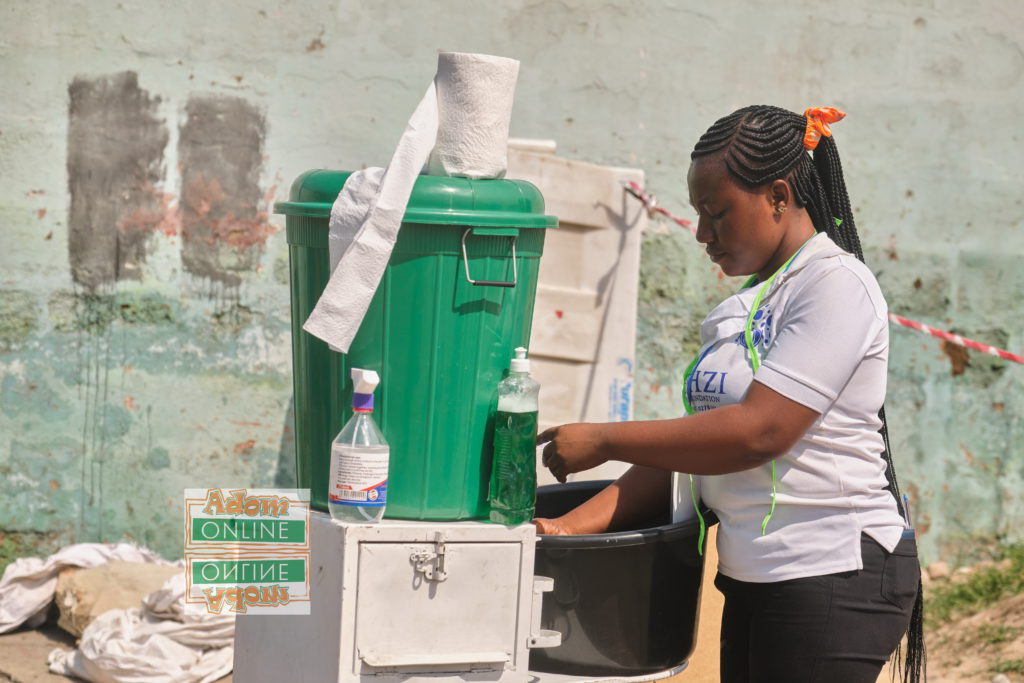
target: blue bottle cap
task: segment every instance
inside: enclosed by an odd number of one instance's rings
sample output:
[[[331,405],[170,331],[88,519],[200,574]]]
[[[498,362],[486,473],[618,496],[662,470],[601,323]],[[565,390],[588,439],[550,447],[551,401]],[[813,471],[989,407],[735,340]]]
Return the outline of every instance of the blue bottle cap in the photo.
[[[362,412],[372,412],[374,407],[374,394],[367,394],[353,393],[352,406],[354,410]]]

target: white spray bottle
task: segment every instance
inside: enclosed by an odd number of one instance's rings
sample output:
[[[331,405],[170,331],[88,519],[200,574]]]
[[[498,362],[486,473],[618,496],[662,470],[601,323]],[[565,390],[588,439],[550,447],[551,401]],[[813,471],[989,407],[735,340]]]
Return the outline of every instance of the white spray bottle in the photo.
[[[332,444],[328,499],[330,514],[334,520],[359,523],[375,523],[381,520],[386,504],[389,458],[389,446],[373,418],[373,393],[380,381],[377,372],[353,367],[351,374],[354,385],[352,407],[354,412]]]

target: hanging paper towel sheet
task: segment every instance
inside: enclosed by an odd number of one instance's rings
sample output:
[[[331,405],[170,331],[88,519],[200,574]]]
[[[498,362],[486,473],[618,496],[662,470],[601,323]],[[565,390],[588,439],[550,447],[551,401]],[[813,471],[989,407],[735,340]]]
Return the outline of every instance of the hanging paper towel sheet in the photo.
[[[329,241],[332,275],[303,329],[328,343],[336,351],[347,352],[359,328],[388,263],[415,180],[422,171],[432,175],[474,178],[503,178],[507,167],[507,142],[519,62],[513,59],[477,54],[441,52],[436,76],[410,119],[387,168],[371,168],[351,174],[334,203],[329,224]]]

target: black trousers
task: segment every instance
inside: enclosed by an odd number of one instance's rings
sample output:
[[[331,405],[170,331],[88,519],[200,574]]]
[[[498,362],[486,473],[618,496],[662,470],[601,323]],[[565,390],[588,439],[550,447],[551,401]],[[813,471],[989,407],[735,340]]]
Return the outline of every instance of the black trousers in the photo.
[[[719,574],[714,583],[725,597],[721,634],[721,681],[725,683],[874,683],[908,627],[921,576],[914,537],[903,538],[892,554],[863,533],[860,541],[864,569],[772,583],[744,583]]]

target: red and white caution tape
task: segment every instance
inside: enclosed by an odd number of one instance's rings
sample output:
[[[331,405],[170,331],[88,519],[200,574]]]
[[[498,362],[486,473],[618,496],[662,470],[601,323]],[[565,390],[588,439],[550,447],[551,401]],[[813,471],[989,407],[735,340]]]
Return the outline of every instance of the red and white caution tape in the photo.
[[[656,213],[663,215],[673,221],[680,226],[689,229],[691,233],[696,234],[696,227],[691,221],[679,218],[657,205],[656,196],[646,193],[640,185],[633,181],[628,181],[624,183],[627,192],[642,202],[649,215]]]
[[[910,328],[949,342],[1021,364],[1024,364],[1024,356],[1012,353],[992,346],[968,339],[952,333],[936,329],[915,321],[890,313],[888,317],[890,321],[902,326]]]
[[[936,329],[918,322],[890,313],[888,317],[892,323],[924,333],[942,340],[1020,364],[1024,364],[1024,356],[965,338],[953,333]],[[625,188],[628,193],[642,202],[649,214],[659,213],[695,234],[696,228],[691,221],[676,217],[666,210],[658,206],[655,196],[645,192],[643,188],[633,181],[625,182]]]

